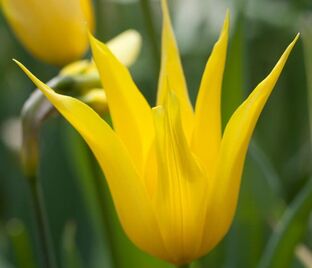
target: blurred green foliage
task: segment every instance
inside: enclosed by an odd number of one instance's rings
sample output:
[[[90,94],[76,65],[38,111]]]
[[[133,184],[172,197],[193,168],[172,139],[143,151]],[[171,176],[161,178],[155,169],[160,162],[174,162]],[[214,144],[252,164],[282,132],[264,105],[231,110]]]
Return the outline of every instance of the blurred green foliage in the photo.
[[[194,267],[250,268],[255,267],[309,267],[297,250],[298,245],[306,247],[307,260],[312,254],[311,193],[306,197],[308,190],[311,186],[311,153],[308,110],[312,104],[307,101],[307,77],[311,80],[311,70],[306,72],[304,62],[312,62],[312,47],[308,48],[309,53],[304,53],[300,41],[292,53],[283,73],[258,123],[246,162],[237,214],[229,234],[210,254],[195,263]],[[90,152],[80,137],[62,118],[55,116],[46,122],[41,133],[41,162],[40,173],[52,236],[59,267],[171,267],[143,253],[132,245],[123,233],[116,217],[105,181]],[[308,14],[312,15],[312,4],[310,0],[282,0],[276,1],[238,0],[234,1],[220,0],[178,0],[170,2],[173,21],[192,100],[194,100],[206,60],[217,37],[226,9],[231,9],[231,38],[223,89],[223,123],[227,121],[233,111],[250,91],[265,77],[296,33],[302,31],[302,19]],[[50,80],[59,70],[35,60],[18,43],[0,14],[0,132],[0,267],[33,267],[18,264],[24,256],[18,255],[21,249],[16,249],[16,239],[22,239],[23,243],[31,243],[35,261],[39,259],[28,187],[21,173],[18,153],[7,146],[5,133],[8,120],[18,117],[23,104],[33,89],[33,85],[10,59],[15,58],[22,62],[44,81]],[[140,4],[137,0],[95,0],[94,4],[97,17],[97,37],[105,42],[127,28],[137,29],[143,36],[143,49],[137,62],[131,69],[137,83],[150,103],[154,103],[157,83],[153,66],[152,48],[149,42]],[[160,6],[158,1],[151,1],[153,15],[160,43]],[[12,236],[11,218],[18,218],[23,238]],[[9,138],[18,141],[18,131],[9,132]],[[312,44],[312,34],[302,34]],[[300,206],[300,200],[307,197],[308,204]],[[312,21],[304,26],[312,31]],[[101,200],[97,198],[96,191],[100,191]],[[266,259],[259,265],[263,255]],[[278,230],[278,226],[283,226],[283,231]],[[295,238],[291,231],[295,229]],[[278,263],[282,259],[287,261]]]

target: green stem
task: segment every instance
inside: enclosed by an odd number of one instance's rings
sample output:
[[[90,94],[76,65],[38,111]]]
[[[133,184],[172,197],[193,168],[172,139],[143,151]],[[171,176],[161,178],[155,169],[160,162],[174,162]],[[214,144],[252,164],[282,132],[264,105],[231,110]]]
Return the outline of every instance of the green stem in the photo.
[[[154,63],[155,69],[156,74],[158,75],[158,72],[160,60],[160,56],[158,44],[158,40],[156,32],[151,10],[149,0],[140,0],[142,10],[149,39],[152,50]]]
[[[41,186],[38,179],[33,177],[28,179],[29,185],[30,187],[33,206],[37,228],[40,247],[42,254],[42,267],[51,268],[55,268],[56,264],[54,252],[51,241],[48,224],[47,217],[43,200],[42,191]]]
[[[23,171],[26,177],[31,177],[36,174],[39,160],[39,144],[38,144],[40,128],[43,123],[55,110],[53,106],[39,89],[36,89],[30,96],[24,104],[21,115],[22,121],[23,140],[22,151],[22,161]],[[58,92],[64,92],[71,91],[74,95],[78,95],[88,89],[93,88],[101,87],[100,79],[97,73],[93,73],[89,74],[82,74],[62,76],[61,75],[54,78],[47,83],[52,88],[58,90]]]
[[[39,164],[39,137],[40,129],[43,123],[55,110],[51,104],[46,98],[40,90],[36,89],[31,95],[24,104],[21,115],[22,121],[23,142],[22,149],[22,165],[24,174],[30,187],[33,206],[37,225],[38,237],[42,254],[43,267],[50,268],[56,267],[55,257],[51,243],[47,218],[42,196],[42,192],[40,182],[37,176],[37,172]],[[86,75],[80,74],[68,76],[57,76],[48,82],[49,86],[62,92],[72,90],[76,94],[78,94],[86,89],[100,86],[100,82],[98,74],[95,73]]]
[[[39,164],[39,152],[39,137],[40,129],[43,123],[55,110],[51,104],[46,98],[40,90],[36,89],[30,96],[24,104],[21,115],[22,121],[23,142],[22,147],[22,165],[24,174],[30,187],[32,200],[37,226],[38,236],[42,255],[43,267],[50,268],[56,267],[56,263],[52,245],[51,243],[46,213],[42,196],[42,192],[40,182],[37,176],[37,172]],[[61,75],[54,78],[48,82],[49,86],[61,92],[71,91],[75,94],[79,94],[85,90],[90,88],[99,87],[100,83],[99,77],[97,73],[93,73],[87,74],[66,75],[68,76]]]

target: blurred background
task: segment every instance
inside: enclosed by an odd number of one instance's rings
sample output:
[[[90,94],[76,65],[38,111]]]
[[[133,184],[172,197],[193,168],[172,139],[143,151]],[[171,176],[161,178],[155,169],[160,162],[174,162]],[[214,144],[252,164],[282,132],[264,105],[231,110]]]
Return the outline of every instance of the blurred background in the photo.
[[[250,268],[255,267],[312,267],[312,220],[310,212],[312,208],[311,173],[311,140],[309,112],[312,106],[309,102],[309,78],[312,82],[312,19],[312,2],[308,0],[232,0],[169,0],[172,18],[192,101],[194,101],[205,64],[219,33],[227,7],[231,12],[230,44],[223,86],[222,107],[224,125],[231,114],[253,88],[266,76],[297,32],[302,32],[302,37],[294,49],[257,125],[246,161],[238,209],[231,230],[223,241],[210,253],[194,264],[194,267]],[[59,267],[122,267],[172,267],[145,254],[133,246],[120,229],[104,180],[90,152],[78,134],[60,117],[56,115],[45,122],[41,131],[41,158],[40,173],[53,243]],[[13,62],[12,58],[18,59],[28,67],[43,81],[49,81],[60,70],[35,59],[25,51],[9,28],[4,17],[0,14],[0,215],[0,268],[22,267],[29,268],[38,267],[38,246],[29,189],[21,171],[18,149],[20,145],[20,129],[18,121],[22,106],[35,87]],[[140,2],[136,0],[94,0],[96,18],[96,37],[105,42],[128,28],[137,29],[143,37],[143,48],[137,61],[130,69],[138,85],[150,103],[154,105],[157,85],[158,67],[155,61]],[[161,13],[159,1],[150,1],[160,46]],[[103,187],[105,195],[99,201],[95,194],[97,187]],[[94,183],[93,176],[100,178],[100,186]]]

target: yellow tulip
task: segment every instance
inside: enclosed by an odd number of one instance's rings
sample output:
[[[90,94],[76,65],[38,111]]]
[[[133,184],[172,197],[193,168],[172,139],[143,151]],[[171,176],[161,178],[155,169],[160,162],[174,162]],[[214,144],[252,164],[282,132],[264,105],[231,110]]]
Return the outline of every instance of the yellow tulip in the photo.
[[[221,128],[220,101],[222,79],[226,57],[228,37],[229,19],[227,14],[219,39],[214,47],[204,72],[194,111],[190,102],[176,44],[171,25],[166,0],[163,1],[162,61],[156,108],[151,108],[134,83],[128,70],[115,58],[106,45],[91,37],[90,38],[94,59],[99,71],[114,125],[114,130],[88,106],[74,98],[58,94],[31,74],[22,64],[18,64],[67,120],[77,129],[93,151],[107,179],[121,223],[128,237],[142,250],[175,264],[187,263],[209,252],[226,234],[231,224],[236,208],[245,156],[250,139],[258,118],[275,84],[298,37],[289,45],[271,72],[254,90],[232,115],[222,135]]]
[[[64,65],[72,61],[79,59],[86,51],[88,47],[88,28],[92,31],[94,27],[94,20],[91,0],[23,0],[2,0],[2,7],[9,24],[19,40],[29,52],[39,59],[50,64],[60,65]]]

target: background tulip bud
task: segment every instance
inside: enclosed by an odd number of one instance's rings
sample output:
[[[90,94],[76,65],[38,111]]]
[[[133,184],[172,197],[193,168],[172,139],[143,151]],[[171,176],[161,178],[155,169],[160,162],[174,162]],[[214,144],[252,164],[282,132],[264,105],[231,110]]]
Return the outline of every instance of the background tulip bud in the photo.
[[[39,59],[48,63],[61,66],[78,59],[86,52],[88,45],[87,30],[93,31],[94,26],[94,19],[93,15],[92,4],[90,0],[49,0],[45,1],[39,0],[32,0],[28,1],[20,0],[3,0],[2,3],[3,10],[8,22],[18,39],[29,52]]]

